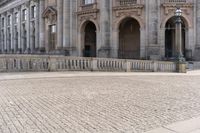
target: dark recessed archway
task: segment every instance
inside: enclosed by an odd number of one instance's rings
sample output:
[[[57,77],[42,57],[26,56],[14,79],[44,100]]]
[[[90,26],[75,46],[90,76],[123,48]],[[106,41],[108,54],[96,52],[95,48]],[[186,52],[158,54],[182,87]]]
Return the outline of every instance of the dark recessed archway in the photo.
[[[119,27],[119,50],[118,54],[119,58],[132,59],[139,59],[140,57],[140,25],[136,19],[132,18],[125,18],[121,23]]]
[[[84,57],[96,57],[96,37],[97,39],[96,34],[96,27],[94,23],[90,21],[86,22],[86,23],[84,31],[85,35],[84,33],[84,48],[83,53]]]
[[[173,58],[177,56],[177,48],[176,44],[175,40],[176,42],[175,36],[176,38],[175,31],[175,23],[176,19],[177,18],[174,17],[170,18],[167,22],[165,26],[165,57],[168,59]],[[184,57],[186,52],[185,52],[186,36],[186,28],[187,28],[185,23],[184,18],[180,18],[182,19],[182,48],[183,48],[182,50]]]

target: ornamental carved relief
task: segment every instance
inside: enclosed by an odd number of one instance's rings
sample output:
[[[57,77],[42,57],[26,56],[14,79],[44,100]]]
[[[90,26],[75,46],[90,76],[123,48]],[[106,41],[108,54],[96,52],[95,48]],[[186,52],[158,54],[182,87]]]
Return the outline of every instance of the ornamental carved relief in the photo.
[[[55,8],[54,10],[54,8],[50,6],[46,8],[43,13],[43,17],[46,19],[48,24],[56,24],[57,18],[57,12]]]
[[[183,12],[183,15],[182,16],[187,20],[188,26],[192,27],[193,23],[193,16],[194,18],[192,11],[193,13],[194,3],[163,3],[161,9],[162,9],[161,12],[161,19],[162,25],[160,26],[164,27],[167,20],[175,15],[174,14],[174,13],[177,7],[180,7]]]
[[[92,14],[83,15],[79,16],[79,19],[80,23],[84,21],[91,20],[96,20],[97,18],[97,14],[96,13],[92,13]]]

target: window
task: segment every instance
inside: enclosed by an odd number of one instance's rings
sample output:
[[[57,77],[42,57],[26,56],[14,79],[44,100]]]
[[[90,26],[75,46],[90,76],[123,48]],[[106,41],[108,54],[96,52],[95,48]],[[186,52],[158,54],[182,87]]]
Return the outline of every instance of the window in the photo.
[[[22,20],[25,21],[27,20],[27,10],[25,8],[22,12]]]
[[[11,26],[11,14],[10,16],[9,14],[8,19],[7,25],[10,26]]]
[[[4,41],[5,35],[4,30],[1,30],[1,37],[2,45],[2,49],[4,49],[5,39]]]
[[[5,25],[5,20],[6,19],[2,18],[2,27],[6,26]]]
[[[18,46],[18,31],[17,26],[15,26],[14,31],[15,31],[14,36],[15,34],[15,47],[17,50]]]
[[[83,5],[92,4],[94,3],[94,0],[83,0]]]
[[[26,26],[24,23],[22,26],[22,31],[23,29],[22,33],[23,45],[23,50],[27,50],[26,49],[27,35]]]
[[[16,25],[19,21],[19,14],[17,13],[15,13],[14,21]]]
[[[8,49],[6,50],[10,50],[11,48],[11,29],[9,27],[7,30],[7,37]]]
[[[35,37],[35,24],[34,20],[31,24],[32,30],[31,34],[32,40],[32,48],[35,49],[36,38]]]
[[[31,18],[36,18],[36,6],[32,6],[31,9]]]
[[[50,25],[49,29],[50,27],[50,35],[49,39],[50,43],[50,48],[48,49],[53,50],[55,50],[56,40],[56,25]]]

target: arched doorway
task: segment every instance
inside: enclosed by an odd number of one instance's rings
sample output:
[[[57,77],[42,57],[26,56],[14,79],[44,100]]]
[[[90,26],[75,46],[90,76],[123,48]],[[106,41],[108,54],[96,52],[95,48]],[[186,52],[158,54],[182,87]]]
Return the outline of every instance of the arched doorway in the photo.
[[[165,26],[165,58],[170,59],[172,59],[177,56],[177,49],[175,35],[175,23],[176,19],[177,18],[173,17],[171,18],[167,21],[167,22]],[[182,18],[182,49],[183,47],[182,52],[185,57],[186,51],[185,47],[186,43],[186,26],[184,21],[182,17],[181,20]]]
[[[96,27],[94,23],[90,21],[88,21],[85,26],[84,33],[85,33],[84,38],[84,48],[83,53],[84,57],[96,57]]]
[[[140,57],[140,25],[136,19],[132,18],[125,18],[121,23],[119,27],[119,50],[118,54],[119,58],[130,59],[139,59]]]

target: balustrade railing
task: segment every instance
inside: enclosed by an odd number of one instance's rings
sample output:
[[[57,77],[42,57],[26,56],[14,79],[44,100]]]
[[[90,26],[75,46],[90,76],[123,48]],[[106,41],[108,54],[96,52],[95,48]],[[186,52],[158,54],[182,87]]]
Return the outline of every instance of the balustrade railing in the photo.
[[[132,71],[163,72],[175,72],[176,70],[176,63],[172,62],[153,61],[147,60],[131,60],[121,59],[101,58],[97,58],[75,57],[56,56],[40,55],[0,55],[0,72],[10,72],[31,71],[120,71]]]
[[[164,0],[164,3],[189,3],[193,2],[193,0]]]

